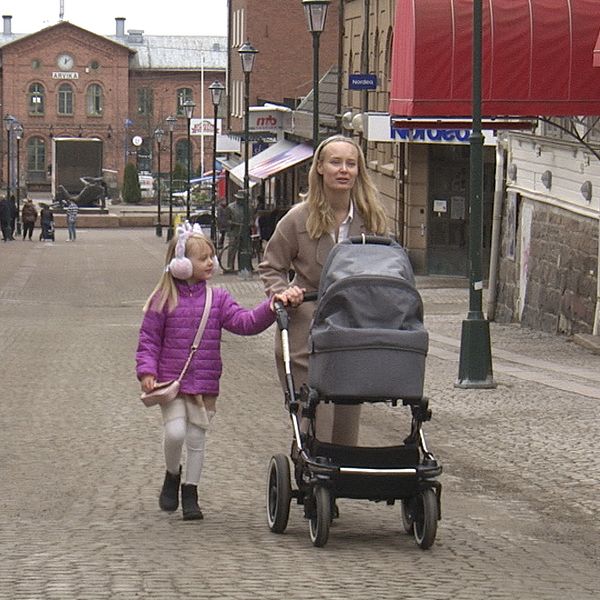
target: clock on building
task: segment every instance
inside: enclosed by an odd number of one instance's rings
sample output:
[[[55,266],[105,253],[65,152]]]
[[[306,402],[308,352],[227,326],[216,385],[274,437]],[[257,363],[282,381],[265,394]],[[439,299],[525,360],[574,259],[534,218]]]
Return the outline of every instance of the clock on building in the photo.
[[[62,70],[68,71],[68,70],[72,69],[74,65],[74,59],[70,54],[64,53],[58,56],[57,63],[58,67]]]

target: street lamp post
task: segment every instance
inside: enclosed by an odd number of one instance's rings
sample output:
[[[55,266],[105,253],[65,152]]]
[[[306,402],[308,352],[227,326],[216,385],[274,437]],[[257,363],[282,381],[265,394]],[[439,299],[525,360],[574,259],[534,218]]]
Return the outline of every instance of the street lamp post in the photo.
[[[258,51],[247,41],[240,47],[239,52],[241,60],[242,69],[244,73],[244,159],[245,163],[244,180],[244,190],[243,221],[241,229],[240,250],[239,262],[240,270],[240,276],[245,279],[251,275],[250,222],[249,206],[250,198],[249,165],[249,98],[250,76],[253,69],[255,58]]]
[[[311,32],[313,40],[313,147],[316,148],[319,143],[319,47],[320,35],[324,29],[328,6],[331,0],[302,0],[307,20],[308,30]]]
[[[214,109],[213,128],[213,153],[212,176],[211,223],[211,239],[216,248],[217,242],[216,206],[216,166],[217,144],[217,125],[218,109],[221,99],[222,94],[225,88],[220,81],[214,81],[209,87],[211,94]]]
[[[157,184],[157,214],[156,235],[162,238],[161,206],[161,145],[164,135],[164,130],[158,127],[154,132],[154,137],[157,143],[157,157],[158,161]]]
[[[20,198],[20,142],[23,136],[24,128],[18,121],[15,121],[14,127],[14,131],[16,139],[16,203],[17,207],[16,226],[16,231],[17,235],[21,235],[22,229],[21,231]]]
[[[169,130],[169,221],[167,235],[167,241],[171,240],[173,236],[173,195],[172,191],[173,183],[173,133],[175,124],[177,120],[173,115],[166,118],[166,122]]]
[[[483,143],[481,111],[482,33],[482,0],[473,0],[473,33],[472,78],[472,133],[470,138],[469,261],[470,268],[469,307],[467,319],[462,321],[461,343],[458,380],[455,387],[484,389],[497,387],[493,379],[489,323],[484,317],[482,310],[482,292],[483,288],[482,273],[483,220],[482,204],[483,200]]]
[[[11,140],[13,124],[16,118],[11,115],[7,114],[3,119],[4,124],[7,135],[7,161],[6,190],[6,195],[7,201],[10,197],[11,183]]]
[[[190,205],[190,199],[191,159],[192,152],[191,143],[191,121],[195,107],[195,103],[190,99],[188,99],[183,102],[183,106],[187,121],[187,178],[186,211],[186,217],[189,222],[191,216]]]

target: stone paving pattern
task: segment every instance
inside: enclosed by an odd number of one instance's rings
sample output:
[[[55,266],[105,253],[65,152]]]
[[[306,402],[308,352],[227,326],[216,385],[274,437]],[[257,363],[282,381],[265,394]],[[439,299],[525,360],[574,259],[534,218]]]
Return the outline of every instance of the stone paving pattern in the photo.
[[[286,534],[272,535],[265,522],[265,472],[271,454],[288,452],[292,435],[276,379],[271,350],[275,328],[251,339],[224,334],[225,371],[214,430],[210,434],[200,496],[206,520],[190,522],[158,510],[157,497],[164,471],[158,410],[145,409],[139,401],[133,361],[142,306],[161,270],[166,245],[149,230],[79,230],[77,243],[65,243],[66,232],[58,231],[56,243],[14,242],[0,245],[0,381],[2,385],[0,455],[0,599],[20,600],[221,598],[226,599],[450,599],[591,600],[600,594],[598,477],[600,473],[598,388],[599,357],[565,339],[510,326],[490,324],[497,389],[481,391],[455,389],[461,323],[467,313],[467,291],[432,278],[419,278],[431,336],[425,388],[435,415],[425,428],[429,445],[444,465],[442,509],[436,544],[424,553],[402,530],[398,506],[340,499],[341,516],[332,527],[328,544],[322,549],[313,548],[299,507],[293,505]],[[378,405],[365,410],[360,440],[369,444],[397,443],[408,431],[408,409]],[[259,281],[219,275],[212,283],[225,286],[246,306],[263,298]]]

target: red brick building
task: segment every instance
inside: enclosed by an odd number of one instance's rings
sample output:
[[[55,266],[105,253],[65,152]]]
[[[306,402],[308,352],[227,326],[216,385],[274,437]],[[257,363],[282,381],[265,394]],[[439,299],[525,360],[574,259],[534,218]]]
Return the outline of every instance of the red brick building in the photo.
[[[168,172],[170,153],[167,116],[177,117],[173,135],[173,163],[187,164],[187,121],[180,102],[189,99],[195,101],[194,118],[201,117],[204,105],[204,116],[212,121],[213,113],[209,86],[216,78],[223,83],[227,57],[226,37],[186,36],[146,36],[142,30],[125,30],[125,19],[117,18],[115,36],[98,35],[65,21],[30,34],[12,33],[12,17],[5,15],[0,39],[2,116],[12,115],[23,127],[23,137],[15,144],[14,133],[9,143],[4,126],[1,135],[1,178],[6,188],[9,165],[11,170],[11,190],[16,186],[16,163],[20,164],[19,182],[30,189],[50,189],[50,166],[52,162],[52,139],[56,136],[96,138],[102,141],[104,170],[108,176],[120,184],[126,162],[134,162],[140,171],[157,171],[157,145],[152,135],[156,128],[163,128],[165,135],[161,147],[161,171]],[[191,137],[193,174],[199,174],[202,165],[210,171],[212,152],[212,136],[195,136]],[[20,161],[15,160],[18,146]],[[11,156],[7,157],[9,145]]]
[[[313,61],[312,36],[308,30],[301,0],[229,0],[229,76],[231,129],[240,131],[243,127],[244,97],[244,79],[238,49],[248,40],[258,51],[250,81],[250,105],[255,106],[270,102],[296,108],[299,102],[313,88],[312,75]],[[320,37],[320,76],[324,75],[332,66],[338,64],[339,38],[339,9],[337,1],[332,1],[329,7],[325,30]]]

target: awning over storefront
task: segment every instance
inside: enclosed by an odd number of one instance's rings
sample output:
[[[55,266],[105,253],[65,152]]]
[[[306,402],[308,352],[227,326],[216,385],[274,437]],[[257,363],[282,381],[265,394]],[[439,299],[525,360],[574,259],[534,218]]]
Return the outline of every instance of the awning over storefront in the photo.
[[[482,115],[487,116],[527,116],[600,115],[600,69],[594,69],[594,62],[600,63],[600,47],[596,46],[600,29],[600,8],[598,0],[485,0],[483,6]],[[397,0],[392,64],[390,112],[393,116],[422,117],[462,117],[471,114],[472,32],[473,0]]]
[[[276,174],[310,158],[313,153],[312,147],[308,144],[298,144],[285,140],[277,142],[265,150],[250,158],[248,162],[250,181],[250,187],[256,184],[257,181],[270,178]],[[242,188],[244,184],[245,164],[241,163],[229,172],[230,177]]]

